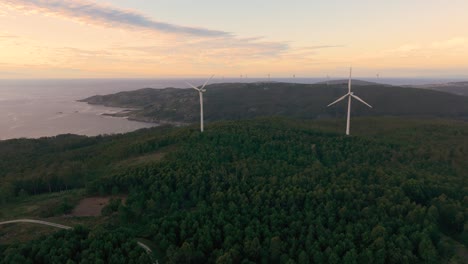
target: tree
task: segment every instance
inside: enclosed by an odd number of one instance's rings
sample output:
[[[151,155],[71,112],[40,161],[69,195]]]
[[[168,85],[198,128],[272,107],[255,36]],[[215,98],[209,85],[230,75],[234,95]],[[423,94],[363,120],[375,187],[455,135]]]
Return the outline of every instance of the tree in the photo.
[[[306,252],[302,250],[299,255],[298,258],[298,263],[301,264],[305,264],[310,263],[309,257]]]
[[[261,250],[261,246],[258,238],[256,236],[254,239],[245,241],[244,246],[244,250],[248,258],[255,261],[259,259]]]
[[[427,263],[438,263],[437,252],[435,248],[430,239],[426,236],[425,235],[419,244],[418,249],[419,254],[423,260]]]
[[[281,237],[276,236],[274,237],[272,237],[270,241],[270,255],[271,261],[276,263],[277,262],[280,260],[281,252],[282,254],[282,242],[280,238]]]

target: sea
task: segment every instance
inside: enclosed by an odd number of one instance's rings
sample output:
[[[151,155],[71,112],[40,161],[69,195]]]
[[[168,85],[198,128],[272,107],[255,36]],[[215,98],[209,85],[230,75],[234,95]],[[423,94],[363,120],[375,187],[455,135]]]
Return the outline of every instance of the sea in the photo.
[[[143,128],[155,126],[156,124],[133,121],[118,117],[112,117],[104,114],[120,112],[124,109],[118,108],[90,105],[79,100],[95,95],[102,95],[151,87],[158,89],[169,87],[182,88],[188,88],[187,81],[195,85],[202,85],[206,79],[174,79],[88,79],[12,80],[0,80],[0,140],[4,140],[16,138],[35,138],[55,136],[61,134],[75,134],[91,136],[106,134],[124,133]],[[248,78],[244,77],[234,78],[222,78],[213,78],[211,83],[234,82],[255,82],[270,81],[300,83],[308,84],[326,81],[326,78]],[[413,85],[454,82],[460,79],[430,79],[416,78],[412,79],[382,78],[358,78],[363,80],[396,85]]]

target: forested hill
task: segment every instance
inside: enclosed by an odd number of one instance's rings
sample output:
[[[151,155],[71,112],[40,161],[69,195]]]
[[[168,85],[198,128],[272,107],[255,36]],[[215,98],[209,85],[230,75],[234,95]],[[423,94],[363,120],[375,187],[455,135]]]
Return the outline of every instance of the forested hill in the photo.
[[[146,129],[123,135],[90,138],[73,136],[31,140],[12,140],[0,142],[1,161],[0,166],[3,203],[13,202],[5,194],[12,196],[38,193],[85,187],[91,195],[120,192],[128,195],[125,203],[113,206],[109,223],[98,228],[102,233],[120,234],[122,227],[127,237],[141,237],[154,242],[159,263],[446,263],[456,254],[450,238],[468,246],[468,187],[466,183],[468,172],[468,124],[461,121],[378,118],[355,118],[352,125],[354,137],[342,136],[343,120],[306,121],[277,118],[216,122],[208,124],[204,133],[200,133],[196,125],[180,128],[162,127]],[[128,253],[120,240],[112,240],[112,236],[89,236],[80,232],[69,232],[23,244],[0,246],[0,263],[29,263],[40,260],[73,259],[77,263],[84,258],[91,261],[82,263],[104,263],[114,251],[137,264],[141,254]]]
[[[321,84],[308,85],[304,84],[278,83],[230,83],[209,85],[205,94],[205,119],[209,121],[241,119],[263,116],[285,116],[304,119],[309,119],[344,116],[347,103],[343,102],[332,107],[325,107],[331,102],[344,95],[347,91],[346,85],[340,84],[331,85]],[[380,116],[384,115],[401,116],[428,116],[437,117],[468,118],[468,97],[459,96],[442,92],[429,90],[369,84],[363,86],[355,85],[352,90],[360,97],[373,106],[372,110],[357,101],[353,101],[352,116]],[[91,104],[99,104],[109,106],[140,108],[122,115],[132,119],[153,122],[165,121],[176,122],[196,122],[199,117],[199,100],[197,92],[192,89],[178,89],[174,88],[160,89],[153,89],[146,89],[101,96],[95,96],[82,100]]]
[[[428,89],[446,92],[455,94],[457,95],[468,96],[468,82],[466,81],[464,82],[452,82],[441,84],[435,84],[417,85],[408,86],[414,88]]]

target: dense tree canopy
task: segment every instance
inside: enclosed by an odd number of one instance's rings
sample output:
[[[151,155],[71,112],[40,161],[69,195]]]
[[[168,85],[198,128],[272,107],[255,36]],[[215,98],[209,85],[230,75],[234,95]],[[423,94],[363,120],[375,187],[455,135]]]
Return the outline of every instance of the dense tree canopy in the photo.
[[[271,118],[217,123],[211,124],[203,135],[192,127],[187,128],[146,130],[123,136],[81,139],[77,141],[96,141],[87,146],[80,147],[68,162],[75,161],[80,155],[87,156],[89,149],[100,150],[103,157],[114,157],[97,171],[93,180],[87,178],[86,185],[90,193],[129,192],[126,203],[114,206],[120,226],[125,226],[136,236],[145,237],[156,244],[160,262],[180,263],[437,263],[454,253],[442,237],[449,236],[468,245],[468,187],[465,182],[468,171],[468,125],[462,122],[433,120],[365,119],[354,123],[357,136],[347,137],[329,131],[334,129],[332,123],[295,121]],[[15,246],[2,251],[8,257],[13,256],[19,247]],[[97,161],[106,162],[105,158],[90,160],[85,158],[82,163],[87,166]],[[152,154],[167,150],[166,156],[159,158]],[[143,162],[134,157],[146,157]]]
[[[70,231],[60,231],[48,237],[44,237],[24,244],[18,244],[2,250],[0,247],[0,263],[22,263],[27,264],[31,263],[44,264],[60,264],[64,263],[68,264],[79,263],[87,264],[102,263],[132,263],[136,264],[143,263],[151,263],[152,261],[149,255],[141,248],[137,245],[136,241],[129,239],[127,231],[121,230],[110,232],[104,230],[90,231],[82,227],[77,227]]]

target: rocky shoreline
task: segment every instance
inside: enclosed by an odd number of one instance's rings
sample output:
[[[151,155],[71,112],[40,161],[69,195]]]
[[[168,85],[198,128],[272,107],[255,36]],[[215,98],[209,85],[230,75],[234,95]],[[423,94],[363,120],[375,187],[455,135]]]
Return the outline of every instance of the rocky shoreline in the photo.
[[[106,116],[122,118],[132,121],[162,125],[166,125],[181,126],[189,125],[189,123],[184,122],[180,122],[165,120],[148,117],[135,115],[133,112],[141,109],[125,109],[121,111],[116,113],[104,113],[100,115]],[[114,107],[116,106],[111,106]]]

